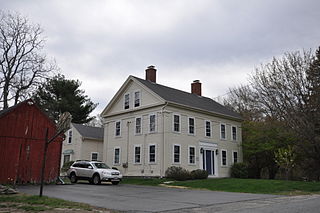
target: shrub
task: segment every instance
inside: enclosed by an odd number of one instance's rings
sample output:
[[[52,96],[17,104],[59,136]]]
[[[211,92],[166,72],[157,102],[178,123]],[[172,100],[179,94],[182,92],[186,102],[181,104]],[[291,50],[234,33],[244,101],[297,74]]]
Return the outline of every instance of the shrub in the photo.
[[[231,170],[231,177],[238,178],[248,178],[248,168],[246,164],[244,163],[236,163],[232,165]]]
[[[67,172],[70,167],[74,162],[75,161],[68,161],[70,162],[66,162],[61,169],[61,171],[62,173]]]
[[[189,171],[181,167],[172,166],[167,169],[165,174],[167,178],[170,178],[175,180],[182,181],[191,179],[191,175]]]
[[[208,177],[208,172],[206,170],[199,169],[191,171],[191,175],[192,179],[207,179]]]

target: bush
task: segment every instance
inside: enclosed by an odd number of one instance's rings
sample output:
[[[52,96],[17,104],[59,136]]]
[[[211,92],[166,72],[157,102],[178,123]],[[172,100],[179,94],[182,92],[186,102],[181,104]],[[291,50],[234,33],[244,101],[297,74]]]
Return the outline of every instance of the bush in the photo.
[[[191,175],[192,179],[207,179],[208,177],[208,172],[206,170],[199,169],[191,171]]]
[[[168,168],[165,173],[166,177],[172,179],[180,181],[188,180],[191,179],[191,173],[187,170],[181,167],[172,166]]]
[[[74,162],[75,161],[68,161],[70,162],[66,162],[61,169],[61,171],[62,173],[67,172],[70,167]]]
[[[232,165],[231,170],[231,177],[238,178],[248,178],[248,168],[246,164],[244,163],[236,163]]]

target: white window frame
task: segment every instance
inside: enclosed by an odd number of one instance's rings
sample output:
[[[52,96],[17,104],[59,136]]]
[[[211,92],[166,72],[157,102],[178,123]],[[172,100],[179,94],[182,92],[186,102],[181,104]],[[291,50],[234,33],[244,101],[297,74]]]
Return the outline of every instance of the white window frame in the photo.
[[[91,152],[91,156],[90,154],[91,158],[90,156],[91,161],[98,161],[99,157],[99,153],[97,152]],[[92,155],[93,154],[97,154],[97,159],[95,160],[93,160]]]
[[[142,164],[142,145],[140,144],[136,144],[138,145],[134,145],[134,154],[133,158],[135,158],[133,160],[134,164]],[[136,147],[139,147],[140,149],[140,162],[136,162]]]
[[[238,135],[238,130],[237,126],[232,125],[231,128],[231,135],[232,141],[237,141]],[[235,132],[235,140],[233,136],[234,136],[233,133],[233,129],[234,127],[236,131]]]
[[[115,130],[114,135],[116,137],[121,137],[121,128],[122,124],[121,120],[117,120],[116,122],[115,120],[115,127],[114,125]],[[117,135],[117,123],[120,123],[120,128],[119,135]]]
[[[172,116],[172,131],[175,133],[181,133],[181,115],[176,113],[175,112]],[[175,131],[175,124],[174,117],[177,116],[179,117],[179,128],[178,126],[179,130],[180,131]]]
[[[142,116],[137,117],[135,118],[135,122],[134,131],[135,135],[141,135],[142,133],[142,125],[143,127],[142,122]],[[137,133],[137,119],[140,119],[140,133]]]
[[[72,144],[73,131],[71,130],[69,130],[68,133],[68,137],[67,144]]]
[[[221,166],[224,167],[228,166],[228,158],[227,155],[228,157],[227,150],[226,149],[221,149]],[[223,161],[223,154],[222,154],[225,150],[226,156],[226,163],[224,166]]]
[[[141,90],[135,90],[133,93],[133,108],[137,108],[141,106]],[[136,96],[135,95],[138,91],[139,95],[139,106],[135,106]]]
[[[155,144],[148,144],[148,163],[151,164],[156,164],[157,162],[157,145]],[[154,162],[150,162],[150,148],[151,146],[155,146],[155,161]]]
[[[188,164],[191,165],[196,165],[196,146],[193,146],[189,145],[188,148]],[[194,163],[190,162],[190,148],[194,148]]]
[[[72,154],[64,154],[63,157],[63,164],[67,163],[68,162],[72,161],[71,157],[72,159]],[[69,156],[69,161],[65,162],[65,157],[68,156]]]
[[[237,163],[239,163],[239,152],[236,150],[232,150],[232,163],[234,164],[235,163],[234,158],[234,153],[237,153]]]
[[[123,104],[123,109],[125,110],[129,110],[130,108],[130,93],[125,93],[123,97],[124,97]],[[126,108],[126,98],[127,94],[129,98],[128,103],[128,108]]]
[[[148,131],[149,133],[153,133],[157,132],[157,115],[154,113],[150,114],[149,113],[148,120]],[[154,131],[151,131],[150,128],[150,124],[151,124],[150,120],[151,116],[155,116],[155,120]]]
[[[196,135],[196,119],[193,117],[188,117],[188,134],[191,135]],[[190,133],[190,119],[193,119],[194,123],[193,128],[193,133]]]
[[[172,164],[181,164],[181,145],[179,144],[173,144],[172,149],[172,158],[173,156],[172,160]],[[179,162],[175,162],[175,149],[174,151],[175,146],[178,146],[179,148]]]
[[[205,129],[204,127],[205,131],[205,137],[210,138],[212,137],[212,131],[213,133],[212,128],[212,122],[209,120],[205,120],[204,123]],[[207,136],[207,122],[211,123],[210,124],[210,136]]]
[[[227,138],[227,131],[226,124],[224,123],[220,123],[220,139],[222,140],[226,140]],[[222,125],[224,125],[224,133],[225,137],[223,139],[222,134]]]
[[[121,148],[119,147],[114,147],[113,152],[113,165],[121,165]],[[118,149],[119,149],[119,161],[117,164],[115,161],[115,150]]]

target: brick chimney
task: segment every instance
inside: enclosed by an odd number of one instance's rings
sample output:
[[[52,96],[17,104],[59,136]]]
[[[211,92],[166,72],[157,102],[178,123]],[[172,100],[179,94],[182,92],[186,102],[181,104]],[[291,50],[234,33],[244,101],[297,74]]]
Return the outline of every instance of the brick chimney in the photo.
[[[192,84],[191,82],[191,93],[193,94],[197,94],[195,95],[201,96],[201,84],[199,80],[194,80]]]
[[[149,66],[148,66],[146,70],[146,80],[148,80],[152,82],[156,83],[156,71],[157,71],[153,65]]]

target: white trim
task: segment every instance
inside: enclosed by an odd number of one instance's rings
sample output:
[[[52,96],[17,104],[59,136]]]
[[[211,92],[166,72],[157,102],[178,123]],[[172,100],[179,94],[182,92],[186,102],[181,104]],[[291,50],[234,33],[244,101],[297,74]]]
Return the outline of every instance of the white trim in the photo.
[[[238,150],[232,150],[232,164],[236,163],[234,161],[234,153],[237,153],[237,164],[239,161],[239,154]]]
[[[173,144],[172,147],[172,164],[177,164],[175,165],[180,164],[181,164],[181,145],[179,144]],[[175,149],[174,151],[175,146],[178,146],[179,148],[179,162],[174,162],[174,158],[175,152],[174,154]]]
[[[157,164],[157,145],[155,144],[148,144],[148,164]],[[155,162],[150,162],[150,146],[155,146]]]
[[[188,128],[187,132],[188,130],[188,135],[192,135],[195,136],[196,134],[196,121],[195,117],[190,117],[186,118],[188,119],[188,123],[187,121],[188,125],[187,129]],[[189,119],[193,119],[194,123],[193,128],[194,128],[194,132],[192,133],[190,133],[190,120]]]
[[[119,147],[114,147],[113,152],[113,165],[121,165],[121,148]],[[118,149],[119,149],[119,163],[115,163],[115,150]]]
[[[99,157],[99,153],[97,152],[91,152],[91,156],[90,154],[91,158],[90,156],[91,161],[98,161]],[[97,159],[95,160],[92,159],[92,154],[97,154]]]
[[[132,104],[133,108],[137,108],[141,107],[141,94],[142,94],[140,89],[133,91],[133,96],[132,94],[133,98],[133,106]],[[138,92],[139,92],[139,106],[135,106],[135,93]]]
[[[231,125],[231,140],[235,142],[238,141],[238,130],[237,126],[233,125]],[[233,126],[235,128],[236,132],[236,137],[234,140],[233,135]]]
[[[177,133],[181,133],[181,115],[176,113],[173,113],[172,116],[172,132]],[[179,117],[179,131],[175,131],[175,130],[174,127],[175,129],[174,122],[174,117],[177,116]]]
[[[188,147],[188,165],[196,165],[196,156],[197,158],[196,151],[196,146],[190,145]],[[194,148],[194,163],[190,163],[190,148]]]
[[[114,131],[114,137],[121,137],[121,131],[122,133],[121,128],[122,124],[121,120],[117,120],[116,122],[115,120]],[[120,124],[120,134],[119,135],[115,135],[117,134],[117,125],[118,121]]]
[[[205,129],[204,134],[205,132],[204,136],[207,138],[212,138],[213,133],[212,122],[209,120],[205,120],[204,123],[204,131]],[[207,136],[207,127],[206,129],[207,126],[206,125],[208,121],[210,124],[210,136]]]
[[[135,144],[134,146],[134,150],[133,153],[134,151],[133,160],[133,164],[140,165],[138,164],[142,164],[142,145],[140,144]],[[140,147],[140,162],[135,162],[136,151],[136,147]]]
[[[225,123],[220,123],[220,139],[223,140],[227,140],[227,127]],[[224,125],[225,129],[224,127],[225,131],[225,136],[226,137],[222,138],[222,125]]]
[[[143,133],[142,126],[143,128],[142,120],[142,116],[139,116],[135,117],[134,134],[135,135],[142,135]],[[140,133],[137,133],[136,130],[136,122],[139,117],[140,119]]]
[[[157,117],[156,113],[151,113],[150,115],[149,113],[148,120],[148,133],[156,133],[157,131]],[[154,131],[150,131],[150,117],[154,115],[155,117],[155,130]]]
[[[221,157],[221,167],[227,167],[228,165],[228,157],[227,150],[225,149],[221,149],[221,153],[220,151]],[[222,152],[225,151],[226,153],[226,165],[223,165],[223,160],[222,156],[223,158]]]
[[[123,97],[123,110],[129,110],[130,108],[130,95],[131,97],[130,93],[125,93]],[[127,109],[125,108],[126,98],[125,99],[126,95],[129,95],[129,99],[128,104],[129,104]]]

